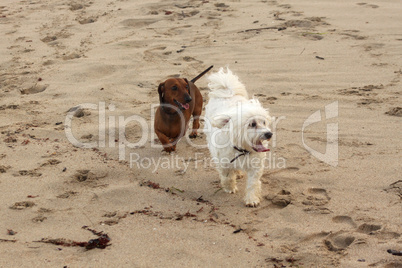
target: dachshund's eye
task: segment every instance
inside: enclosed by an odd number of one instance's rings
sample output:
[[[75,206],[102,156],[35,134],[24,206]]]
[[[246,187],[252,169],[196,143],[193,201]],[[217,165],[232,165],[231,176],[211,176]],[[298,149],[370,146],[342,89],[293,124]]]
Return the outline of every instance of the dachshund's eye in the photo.
[[[173,90],[175,91],[179,88],[177,86],[173,86],[172,89]]]
[[[257,125],[255,121],[251,122],[253,123],[250,123],[251,128],[252,127],[256,127],[256,125]]]
[[[186,89],[189,89],[189,85],[186,85]]]

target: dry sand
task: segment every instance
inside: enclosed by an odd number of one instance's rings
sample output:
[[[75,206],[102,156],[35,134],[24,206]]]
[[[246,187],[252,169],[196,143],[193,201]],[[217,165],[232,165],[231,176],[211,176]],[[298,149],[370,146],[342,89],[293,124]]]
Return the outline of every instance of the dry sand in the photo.
[[[136,1],[2,0],[0,8],[0,65],[0,267],[274,267],[402,267],[402,257],[387,254],[387,249],[402,250],[401,114],[402,38],[402,4],[395,0],[373,2],[293,0],[281,1]],[[171,75],[192,78],[211,64],[217,67],[228,65],[274,116],[284,118],[276,125],[276,142],[271,151],[271,166],[267,167],[262,178],[264,199],[258,208],[246,208],[243,203],[244,179],[239,179],[239,194],[231,195],[219,191],[218,175],[209,162],[209,154],[202,136],[195,141],[199,146],[195,147],[183,139],[170,157],[156,148],[152,128],[152,105],[158,103],[157,85]],[[83,103],[91,103],[99,107],[106,105],[106,146],[98,149],[77,148],[67,139],[65,130],[67,110]],[[302,126],[306,119],[320,109],[323,119],[304,130],[304,143],[324,154],[326,142],[326,123],[339,125],[339,163],[334,168],[311,155],[303,145]],[[125,118],[140,114],[148,127],[145,146],[126,149],[119,159],[119,145],[124,140],[119,135],[119,116]],[[79,141],[88,143],[102,140],[103,133],[98,132],[100,109],[85,109],[72,119],[72,132]],[[35,242],[43,239],[65,239],[83,242],[97,237],[81,227],[86,226],[109,235],[111,246],[94,250]],[[142,137],[140,126],[131,121],[126,128],[126,138],[134,144]],[[337,101],[339,106],[337,117],[325,121],[325,106]],[[197,83],[207,100],[206,79],[200,79]],[[130,166],[129,153],[143,167]],[[154,166],[149,159],[164,161],[164,165]]]

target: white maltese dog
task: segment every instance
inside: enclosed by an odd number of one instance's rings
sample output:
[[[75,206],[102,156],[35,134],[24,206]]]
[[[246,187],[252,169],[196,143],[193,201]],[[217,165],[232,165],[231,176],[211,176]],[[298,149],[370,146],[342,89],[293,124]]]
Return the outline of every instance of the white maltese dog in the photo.
[[[219,72],[214,73],[208,77],[210,90],[209,97],[209,101],[205,109],[205,115],[206,119],[205,130],[207,137],[208,146],[214,162],[219,173],[222,187],[225,192],[232,193],[237,193],[236,178],[239,171],[244,171],[247,175],[247,180],[245,202],[247,206],[255,207],[260,204],[261,192],[261,184],[260,179],[263,173],[264,163],[268,149],[268,142],[273,135],[269,127],[271,119],[267,110],[263,108],[257,99],[249,99],[244,85],[240,82],[238,77],[231,72],[228,68],[220,68]]]

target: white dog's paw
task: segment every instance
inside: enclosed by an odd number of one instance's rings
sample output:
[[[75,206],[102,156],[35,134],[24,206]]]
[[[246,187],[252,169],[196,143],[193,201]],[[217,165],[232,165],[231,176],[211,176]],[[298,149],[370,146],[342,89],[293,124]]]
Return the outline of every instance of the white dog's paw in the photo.
[[[227,193],[233,194],[237,192],[238,190],[237,186],[233,186],[235,187],[223,187],[223,190]]]
[[[245,198],[245,202],[247,207],[257,207],[260,203],[260,198],[257,198],[259,197],[252,195],[254,196],[248,196]]]

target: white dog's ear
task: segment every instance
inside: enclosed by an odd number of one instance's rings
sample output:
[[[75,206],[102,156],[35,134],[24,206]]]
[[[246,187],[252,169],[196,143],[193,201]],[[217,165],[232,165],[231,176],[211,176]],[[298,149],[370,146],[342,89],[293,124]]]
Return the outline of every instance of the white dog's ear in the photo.
[[[230,117],[227,115],[218,115],[213,118],[211,124],[212,126],[218,128],[222,128],[230,121]]]

